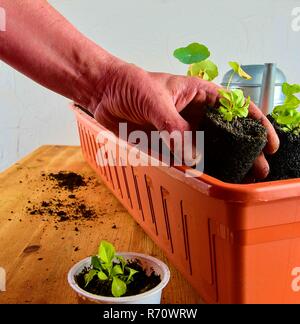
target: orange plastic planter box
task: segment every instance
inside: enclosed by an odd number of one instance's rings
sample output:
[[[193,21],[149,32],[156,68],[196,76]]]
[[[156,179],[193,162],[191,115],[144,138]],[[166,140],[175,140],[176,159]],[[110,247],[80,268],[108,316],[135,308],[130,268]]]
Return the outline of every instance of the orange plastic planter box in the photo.
[[[84,157],[129,212],[158,246],[163,249],[167,257],[181,272],[207,303],[300,303],[300,179],[255,184],[239,185],[225,183],[204,174],[196,178],[188,178],[181,169],[163,167],[99,166],[96,161],[96,156],[100,154],[99,145],[96,140],[98,132],[105,129],[92,118],[79,109],[73,106],[77,119],[82,149]]]

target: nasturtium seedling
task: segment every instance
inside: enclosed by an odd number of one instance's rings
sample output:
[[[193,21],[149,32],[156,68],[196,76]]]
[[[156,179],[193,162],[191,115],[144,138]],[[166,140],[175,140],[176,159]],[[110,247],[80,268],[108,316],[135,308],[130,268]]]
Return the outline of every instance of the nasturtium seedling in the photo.
[[[233,71],[231,75],[227,84],[227,89],[220,89],[219,92],[221,96],[220,101],[220,106],[218,110],[222,117],[224,121],[230,122],[237,117],[244,118],[248,116],[249,109],[250,103],[250,97],[245,98],[242,89],[230,89],[230,85],[232,81],[233,75],[237,74],[241,77],[247,80],[251,79],[252,77],[244,71],[241,67],[239,63],[235,62],[228,62],[229,66],[232,67]]]
[[[243,79],[250,80],[252,77],[242,69],[241,65],[237,62],[232,61],[228,64],[233,70],[228,80],[227,89],[218,90],[221,96],[220,101],[220,106],[218,110],[224,120],[229,122],[238,117],[243,118],[247,117],[250,104],[250,96],[246,100],[242,90],[238,89],[230,90],[230,85],[235,74],[237,74]],[[174,51],[173,55],[181,62],[185,64],[189,64],[187,75],[190,76],[195,76],[208,81],[213,81],[218,75],[218,68],[212,61],[208,59],[210,57],[210,53],[206,46],[198,43],[192,43],[186,47],[180,48]]]
[[[127,289],[127,285],[134,280],[134,276],[138,271],[129,267],[126,260],[121,256],[117,256],[115,253],[115,248],[112,244],[104,240],[100,242],[98,250],[98,255],[92,256],[91,261],[91,268],[84,278],[85,280],[85,288],[92,280],[96,275],[100,281],[108,281],[111,286],[111,292],[114,297],[120,297],[126,293]]]
[[[300,112],[297,110],[300,105],[300,100],[294,95],[300,92],[300,84],[289,84],[285,82],[282,86],[282,90],[284,95],[286,96],[283,104],[275,107],[271,115],[283,131],[292,133],[296,135],[300,135]]]
[[[248,116],[248,111],[250,103],[250,98],[249,96],[246,100],[245,98],[242,90],[238,89],[234,89],[230,91],[229,91],[225,89],[220,89],[219,92],[221,96],[220,101],[219,113],[223,116],[223,120],[230,122],[235,118],[237,117],[244,118]]]
[[[185,47],[179,48],[174,51],[173,55],[181,62],[185,64],[189,64],[189,67],[187,73],[188,76],[195,76],[205,80],[210,81],[214,80],[218,75],[218,67],[210,60],[207,59],[210,57],[210,52],[206,46],[202,44],[197,43],[193,43]]]

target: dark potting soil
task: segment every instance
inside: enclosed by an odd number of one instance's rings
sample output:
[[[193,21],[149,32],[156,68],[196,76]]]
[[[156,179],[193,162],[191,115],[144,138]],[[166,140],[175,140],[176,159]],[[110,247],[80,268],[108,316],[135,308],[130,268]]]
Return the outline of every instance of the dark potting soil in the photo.
[[[289,132],[284,132],[281,128],[276,122],[272,116],[268,115],[267,117],[270,121],[274,127],[276,131],[280,141],[280,146],[277,152],[274,154],[266,156],[268,162],[270,167],[270,172],[268,176],[265,180],[266,181],[281,180],[300,177],[300,136],[295,135]]]
[[[68,192],[72,192],[76,189],[87,186],[87,184],[92,178],[85,179],[82,175],[71,172],[59,171],[61,172],[47,174],[42,172],[42,177],[43,181],[47,181],[44,186],[50,182],[55,182],[55,185],[51,187],[45,187],[45,189],[55,189],[59,188],[62,194],[67,193],[68,195],[61,199],[57,197],[34,203],[29,200],[26,210],[29,215],[37,215],[41,216],[43,221],[46,221],[53,217],[56,223],[68,221],[82,221],[91,219],[97,216],[93,208],[87,206],[84,200],[79,198],[74,194],[68,194]]]
[[[57,181],[58,187],[72,191],[80,187],[85,186],[86,186],[86,182],[82,176],[73,172],[67,172],[61,171],[57,173],[51,173],[49,174],[49,178]]]
[[[121,297],[137,295],[145,292],[157,286],[161,281],[160,275],[159,277],[153,270],[150,275],[147,275],[146,271],[143,269],[138,259],[127,262],[129,267],[138,271],[134,276],[134,280],[129,284],[127,286],[127,292]],[[85,283],[84,276],[90,269],[85,267],[79,275],[75,276],[75,280],[81,289],[96,295],[109,297],[113,297],[111,290],[111,281],[102,281],[96,276],[92,279],[90,283],[85,287]]]
[[[204,160],[205,164],[204,171],[207,174],[226,182],[235,183],[241,183],[246,175],[252,167],[254,161],[260,153],[265,145],[267,140],[267,133],[265,128],[257,121],[250,118],[237,118],[231,122],[224,121],[216,109],[207,109],[202,129],[205,131],[204,140],[205,145],[204,150]]]
[[[59,222],[70,220],[77,220],[90,219],[95,218],[96,214],[92,208],[87,207],[83,201],[81,200],[74,202],[70,203],[67,199],[61,200],[63,199],[54,198],[46,201],[41,202],[40,204],[28,206],[26,209],[30,215],[34,215],[49,216],[56,217]]]

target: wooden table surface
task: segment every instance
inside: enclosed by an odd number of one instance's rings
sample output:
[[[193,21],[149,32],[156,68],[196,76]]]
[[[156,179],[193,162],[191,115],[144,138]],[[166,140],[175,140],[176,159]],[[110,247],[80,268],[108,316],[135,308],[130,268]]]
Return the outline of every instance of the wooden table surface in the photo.
[[[0,174],[0,267],[5,269],[7,275],[6,292],[0,292],[0,303],[77,303],[77,297],[67,282],[67,272],[74,263],[90,255],[95,254],[100,240],[105,239],[114,243],[118,251],[134,251],[149,254],[159,258],[169,265],[171,273],[171,279],[169,285],[164,289],[162,302],[174,304],[178,303],[187,304],[201,303],[201,299],[176,269],[167,261],[162,252],[149,238],[118,201],[96,176],[93,171],[84,160],[81,153],[80,147],[60,146],[43,146]],[[39,205],[43,201],[55,198],[66,199],[69,193],[64,190],[58,190],[45,180],[45,174],[61,171],[73,171],[82,175],[86,178],[92,177],[87,187],[76,191],[76,196],[96,211],[97,215],[94,219],[81,221],[71,220],[59,222],[52,215],[30,215],[27,209],[32,204]]]

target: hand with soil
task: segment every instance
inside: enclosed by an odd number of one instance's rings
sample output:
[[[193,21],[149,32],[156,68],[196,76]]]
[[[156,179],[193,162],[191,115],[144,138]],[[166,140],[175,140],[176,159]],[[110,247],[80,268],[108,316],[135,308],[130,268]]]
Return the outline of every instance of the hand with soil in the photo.
[[[163,73],[157,73],[147,72],[131,64],[116,61],[111,69],[110,77],[105,84],[103,91],[103,95],[99,103],[92,112],[97,120],[107,128],[118,134],[118,127],[120,122],[128,122],[129,131],[138,129],[147,130],[156,129],[171,132],[177,130],[181,132],[192,130],[197,130],[203,119],[206,107],[218,107],[219,99],[218,89],[221,88],[213,83],[194,77],[179,76]],[[266,127],[268,136],[268,142],[264,150],[269,154],[273,154],[278,148],[279,142],[277,135],[268,119],[263,115],[260,109],[251,102],[249,110],[249,116],[260,121]],[[268,164],[262,152],[254,163],[253,174],[254,178],[265,178],[269,171]]]
[[[137,129],[148,130],[154,127],[160,130],[172,131],[177,130],[182,131],[196,129],[203,112],[204,106],[216,106],[218,101],[217,85],[190,77],[176,76],[168,74],[147,72],[131,64],[126,63],[113,56],[84,36],[62,16],[44,0],[0,0],[0,5],[10,19],[7,20],[6,32],[0,32],[0,58],[18,70],[44,86],[74,101],[94,114],[95,118],[111,130],[116,131],[119,121],[128,121],[131,129]],[[261,121],[268,131],[268,143],[266,149],[270,154],[278,149],[278,138],[271,124],[262,114],[258,108],[251,104],[251,116]],[[267,176],[268,165],[262,153],[254,164],[257,178]]]

